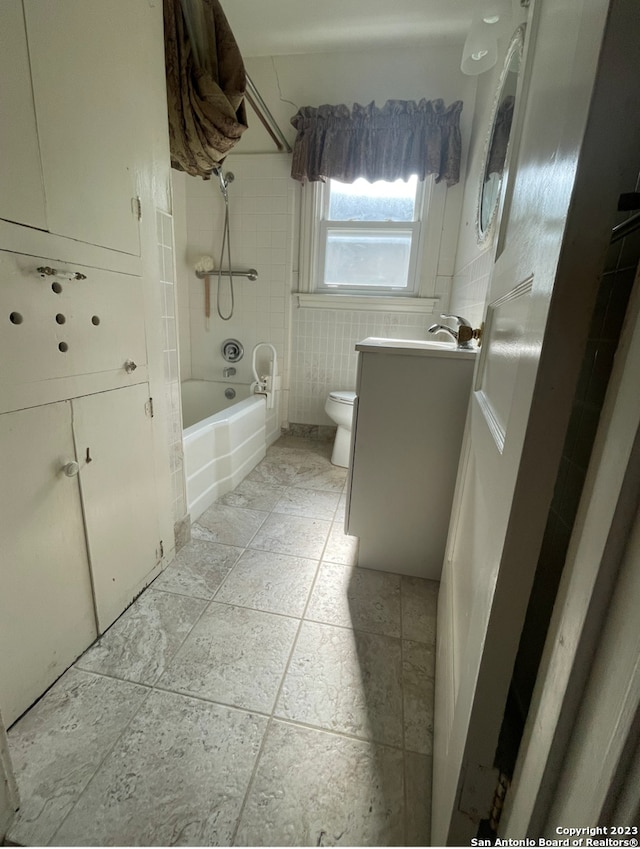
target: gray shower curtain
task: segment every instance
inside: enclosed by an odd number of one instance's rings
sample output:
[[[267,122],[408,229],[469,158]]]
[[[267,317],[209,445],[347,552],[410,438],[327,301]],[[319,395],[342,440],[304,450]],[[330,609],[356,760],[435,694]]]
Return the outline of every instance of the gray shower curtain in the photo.
[[[247,125],[244,97],[246,82],[243,60],[232,32],[218,0],[197,0],[199,5],[196,27],[188,9],[195,4],[177,0],[164,0],[165,50],[170,147],[172,167],[207,180],[239,140]]]

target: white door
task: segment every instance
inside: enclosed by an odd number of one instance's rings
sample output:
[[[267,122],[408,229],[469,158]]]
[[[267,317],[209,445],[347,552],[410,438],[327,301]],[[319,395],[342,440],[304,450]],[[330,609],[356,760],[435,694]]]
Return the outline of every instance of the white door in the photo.
[[[0,459],[2,484],[0,488],[0,628],[0,707],[4,721],[8,726],[39,697],[91,643],[97,635],[77,476],[65,474],[64,466],[75,461],[70,402],[61,402],[36,408],[0,415]]]
[[[512,161],[513,192],[502,222],[503,249],[495,264],[488,295],[485,336],[475,376],[439,599],[433,791],[432,844],[467,845],[487,813],[496,781],[493,766],[499,731],[555,478],[598,281],[619,192],[634,189],[621,183],[622,163],[631,159],[638,131],[636,115],[629,116],[628,93],[619,72],[617,20],[631,13],[632,0],[539,0],[533,4],[524,67],[530,69],[516,161]]]
[[[29,61],[28,47],[24,22],[22,0],[4,0],[0,5],[0,116],[0,152],[3,160],[0,169],[0,218],[46,230],[45,203]]]
[[[138,218],[135,199],[142,189],[137,186],[138,175],[153,152],[143,147],[148,137],[140,131],[140,121],[144,121],[147,76],[141,68],[145,60],[139,34],[146,22],[151,20],[147,4],[125,0],[56,0],[52,2],[23,0],[46,200],[47,228],[50,232],[135,255],[140,253]]]
[[[104,632],[151,579],[161,554],[151,419],[149,415],[149,388],[147,383],[73,399],[73,428],[80,469],[80,482],[99,633]]]

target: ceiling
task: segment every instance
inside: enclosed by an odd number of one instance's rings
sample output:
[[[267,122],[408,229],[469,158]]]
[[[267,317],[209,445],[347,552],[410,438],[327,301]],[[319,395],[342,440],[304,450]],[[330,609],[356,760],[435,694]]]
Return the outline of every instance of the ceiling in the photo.
[[[241,51],[244,57],[354,50],[368,50],[377,47],[462,44],[470,27],[473,0],[222,0],[223,7]]]

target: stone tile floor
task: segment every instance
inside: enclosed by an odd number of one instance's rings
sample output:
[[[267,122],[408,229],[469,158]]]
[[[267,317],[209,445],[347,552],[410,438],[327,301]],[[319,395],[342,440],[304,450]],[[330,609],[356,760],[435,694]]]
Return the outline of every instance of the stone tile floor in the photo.
[[[192,528],[193,539],[153,584],[8,733],[23,805],[7,837],[21,845],[235,845],[242,846],[293,845],[424,845],[429,843],[436,583],[353,567],[357,541],[343,533],[346,472],[329,464],[330,444],[290,437],[280,439],[246,480],[211,507]]]

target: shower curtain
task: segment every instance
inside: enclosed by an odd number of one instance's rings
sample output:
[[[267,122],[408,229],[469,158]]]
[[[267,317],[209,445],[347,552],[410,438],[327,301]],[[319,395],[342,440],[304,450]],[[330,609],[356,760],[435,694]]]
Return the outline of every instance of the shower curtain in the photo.
[[[164,0],[165,50],[170,147],[172,167],[206,179],[218,168],[247,128],[244,100],[246,81],[243,61],[237,44],[218,0]]]

